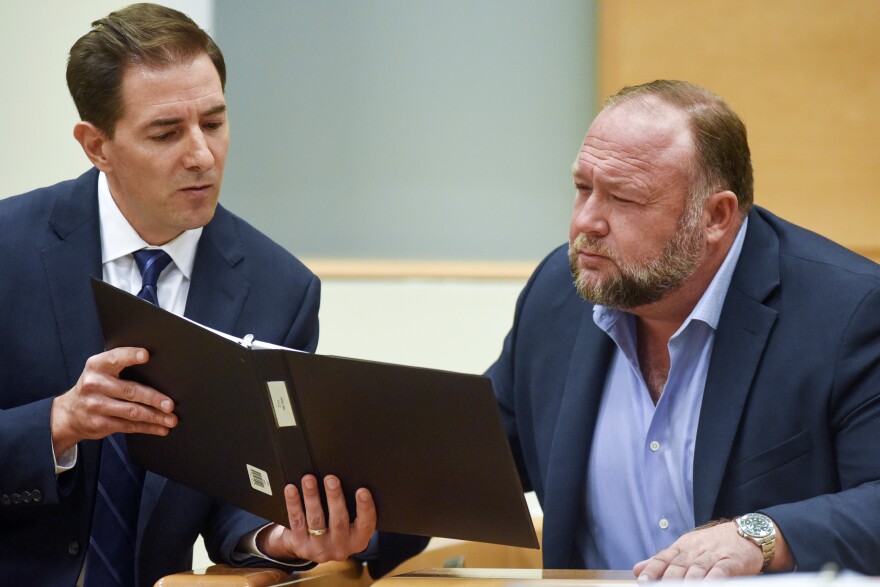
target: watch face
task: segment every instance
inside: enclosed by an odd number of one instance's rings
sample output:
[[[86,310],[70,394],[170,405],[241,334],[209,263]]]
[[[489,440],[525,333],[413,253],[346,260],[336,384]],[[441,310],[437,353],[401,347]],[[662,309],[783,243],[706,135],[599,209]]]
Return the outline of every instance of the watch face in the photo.
[[[756,538],[762,538],[770,535],[773,529],[769,519],[766,516],[750,514],[744,516],[739,520],[740,526],[745,533]]]

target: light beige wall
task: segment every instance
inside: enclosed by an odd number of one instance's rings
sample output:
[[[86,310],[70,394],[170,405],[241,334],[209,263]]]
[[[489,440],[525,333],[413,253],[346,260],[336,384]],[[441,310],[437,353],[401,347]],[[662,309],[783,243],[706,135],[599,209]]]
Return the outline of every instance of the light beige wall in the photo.
[[[726,99],[742,116],[748,128],[756,176],[756,202],[791,221],[807,227],[880,261],[880,200],[876,178],[880,152],[880,78],[876,65],[880,60],[880,3],[875,0],[700,0],[602,0],[599,9],[599,93],[602,98],[626,85],[662,78],[679,78],[702,84]]]
[[[392,279],[358,280],[330,279],[323,281],[319,354],[330,354],[472,373],[482,373],[498,357],[504,337],[511,326],[516,299],[526,280],[472,280],[450,279],[442,280]]]
[[[88,30],[91,22],[131,2],[125,0],[42,0],[31,2],[5,2],[0,19],[0,70],[3,74],[0,96],[0,115],[3,121],[0,136],[0,198],[6,197],[75,177],[91,166],[72,134],[73,127],[79,119],[66,86],[65,73],[68,53],[72,44]],[[182,10],[203,26],[210,30],[212,7],[211,0],[165,0],[163,4]]]

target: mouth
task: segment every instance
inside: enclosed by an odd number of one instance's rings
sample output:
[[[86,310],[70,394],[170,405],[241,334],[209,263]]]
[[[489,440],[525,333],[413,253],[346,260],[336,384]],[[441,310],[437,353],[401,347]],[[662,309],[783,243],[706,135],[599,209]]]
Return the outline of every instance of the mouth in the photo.
[[[609,258],[607,256],[596,252],[582,249],[578,251],[578,256],[581,260],[586,261],[606,260]]]
[[[193,185],[180,188],[179,192],[180,191],[188,194],[195,195],[205,195],[210,191],[214,184],[201,184],[199,185]]]

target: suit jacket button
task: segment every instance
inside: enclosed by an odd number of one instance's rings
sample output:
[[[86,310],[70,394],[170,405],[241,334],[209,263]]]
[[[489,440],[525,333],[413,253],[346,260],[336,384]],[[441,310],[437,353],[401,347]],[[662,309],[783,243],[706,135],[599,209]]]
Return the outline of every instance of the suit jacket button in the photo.
[[[68,553],[72,556],[76,556],[79,554],[80,548],[79,542],[74,540],[69,543],[68,548]]]
[[[32,495],[30,491],[23,491],[21,495],[23,503],[30,503],[32,499]]]
[[[2,503],[2,505],[6,506],[10,505],[11,501],[9,495],[7,494],[2,494],[2,496],[0,496],[0,503]]]
[[[11,500],[13,504],[19,504],[21,501],[21,495],[18,493],[13,493],[11,497]]]
[[[36,504],[36,502],[40,502],[42,499],[42,494],[40,490],[36,489],[31,492],[32,499]]]

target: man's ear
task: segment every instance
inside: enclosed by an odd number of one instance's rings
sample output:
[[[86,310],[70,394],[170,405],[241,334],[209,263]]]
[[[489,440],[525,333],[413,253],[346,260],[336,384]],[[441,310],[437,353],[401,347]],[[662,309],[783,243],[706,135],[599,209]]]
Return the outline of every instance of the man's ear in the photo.
[[[722,240],[727,234],[738,229],[740,225],[740,216],[737,197],[733,192],[726,190],[711,195],[706,202],[704,208],[704,226],[708,243],[713,244]]]
[[[84,121],[80,121],[75,126],[73,130],[74,137],[80,144],[86,155],[95,167],[104,172],[112,171],[110,159],[107,152],[107,147],[110,140],[105,133],[92,123]]]

